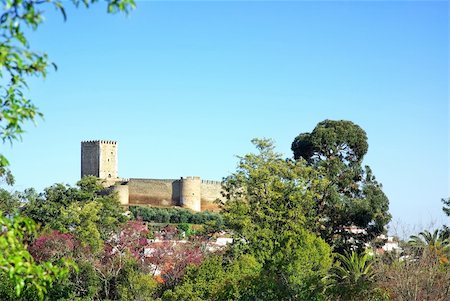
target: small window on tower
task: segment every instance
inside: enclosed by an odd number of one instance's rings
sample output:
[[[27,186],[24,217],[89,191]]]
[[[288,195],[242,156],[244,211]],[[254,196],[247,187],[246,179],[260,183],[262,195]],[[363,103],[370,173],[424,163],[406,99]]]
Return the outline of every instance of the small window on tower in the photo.
[[[111,174],[108,174],[108,178],[111,178]]]

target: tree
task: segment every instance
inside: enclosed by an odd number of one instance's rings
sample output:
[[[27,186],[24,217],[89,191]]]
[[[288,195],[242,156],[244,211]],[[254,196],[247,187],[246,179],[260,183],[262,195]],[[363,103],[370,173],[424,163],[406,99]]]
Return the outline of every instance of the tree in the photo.
[[[382,190],[382,185],[376,181],[371,169],[367,166],[363,169],[361,165],[368,149],[367,136],[364,130],[357,125],[349,121],[340,120],[340,121],[327,120],[319,122],[311,133],[302,133],[295,138],[291,146],[295,160],[306,160],[307,164],[317,170],[322,170],[330,181],[322,196],[318,200],[316,207],[320,227],[317,230],[326,241],[334,246],[335,250],[342,252],[346,249],[356,248],[361,250],[364,243],[369,241],[385,231],[385,227],[391,217],[388,211],[388,199]],[[363,231],[351,231],[351,226],[355,226]]]
[[[43,299],[45,294],[54,281],[65,277],[69,271],[69,267],[76,267],[68,261],[64,260],[60,262],[60,266],[54,265],[48,261],[37,263],[28,251],[26,245],[25,241],[36,233],[34,222],[27,218],[18,216],[11,219],[4,217],[2,212],[0,212],[0,279],[11,281],[17,298],[23,292],[24,288],[29,287],[35,290],[40,299]],[[1,299],[11,298],[13,296],[2,296]],[[1,290],[0,295],[6,292]]]
[[[4,188],[2,188],[3,184],[10,185],[14,185],[15,181],[14,177],[11,172],[4,165],[3,167],[0,162],[0,211],[3,211],[7,215],[11,215],[17,211],[20,205],[20,197],[18,193],[12,193]],[[0,159],[1,162],[1,156]]]
[[[381,289],[385,291],[391,300],[406,301],[420,301],[424,300],[441,301],[447,301],[450,294],[450,269],[438,261],[435,255],[429,252],[424,252],[413,256],[404,256],[402,260],[395,260],[389,263],[378,262],[376,267],[377,273],[377,286]]]
[[[20,206],[20,198],[18,193],[12,193],[5,189],[1,188],[0,189],[0,211],[2,211],[5,215],[10,216],[17,212]]]
[[[2,10],[0,17],[0,139],[4,142],[12,142],[19,139],[23,131],[23,124],[28,121],[34,121],[43,115],[25,94],[24,91],[27,87],[27,80],[29,76],[45,77],[50,65],[57,66],[48,61],[47,54],[32,51],[25,34],[25,28],[37,29],[44,19],[42,8],[46,5],[53,6],[60,10],[66,20],[66,16],[62,1],[56,0],[1,0]],[[25,285],[31,284],[37,291],[38,296],[43,298],[47,287],[58,275],[62,275],[65,270],[52,267],[47,264],[35,265],[31,256],[19,240],[23,234],[22,229],[18,225],[24,225],[27,230],[34,229],[34,223],[22,217],[16,217],[12,222],[1,213],[0,244],[0,278],[4,279],[4,270],[8,270],[9,276],[14,282],[16,292],[20,294]],[[107,0],[108,13],[122,11],[127,12],[135,6],[134,0]],[[0,152],[0,178],[10,185],[14,182],[11,172],[8,168],[9,162]],[[77,6],[82,3],[87,7],[98,0],[71,0]],[[9,239],[5,242],[5,234]],[[2,191],[3,198],[6,191]],[[11,242],[15,244],[10,247]]]
[[[450,198],[446,198],[448,199],[442,199],[440,200],[444,203],[444,207],[442,208],[444,212],[447,216],[450,216]],[[445,225],[443,225],[443,229],[441,231],[442,236],[445,238],[446,238],[450,239],[450,230],[449,226]]]
[[[443,199],[441,200],[444,204],[443,210],[446,215],[449,216],[450,216],[450,197],[446,199]]]
[[[292,149],[294,153],[294,159],[303,158],[311,163],[316,163],[323,162],[324,165],[329,165],[330,176],[337,176],[335,172],[339,172],[341,168],[333,170],[332,165],[339,165],[354,166],[360,164],[368,149],[367,137],[365,131],[355,124],[349,121],[338,121],[326,120],[319,123],[315,128],[312,133],[303,133],[298,136],[292,144]]]
[[[372,296],[376,294],[375,279],[376,274],[373,268],[373,261],[367,253],[359,254],[355,252],[351,252],[344,255],[340,254],[336,254],[336,262],[330,272],[328,278],[330,282],[327,288],[327,292],[334,297],[329,300],[344,300],[348,301],[369,300]]]
[[[441,263],[450,264],[450,239],[445,237],[445,232],[441,232],[437,229],[432,233],[426,230],[419,233],[418,236],[412,235],[408,244],[412,249],[413,253],[417,256],[422,256],[423,253],[428,253],[432,257],[434,256]]]
[[[0,138],[3,142],[7,141],[12,142],[20,138],[23,131],[23,124],[28,121],[34,121],[43,115],[25,94],[28,77],[32,76],[39,77],[45,77],[52,65],[56,68],[55,64],[49,62],[47,54],[32,50],[25,33],[27,27],[35,31],[44,20],[43,8],[51,6],[61,11],[65,21],[66,15],[62,0],[1,0],[2,12],[0,18]],[[136,6],[134,0],[106,0],[108,13],[114,13],[122,11],[127,13]],[[8,160],[0,153],[0,176],[8,173]],[[77,7],[81,4],[87,7],[99,0],[71,0]]]
[[[71,187],[67,185],[57,184],[45,189],[43,194],[37,195],[31,191],[26,195],[30,198],[25,204],[22,213],[31,218],[43,226],[43,228],[57,230],[63,233],[73,233],[83,246],[90,246],[93,251],[99,251],[103,241],[110,238],[127,219],[123,208],[117,198],[116,194],[106,191],[101,185],[99,179],[92,177],[85,177],[77,183],[77,187]]]
[[[318,193],[326,186],[327,180],[312,168],[305,166],[303,161],[286,160],[274,151],[273,141],[265,139],[255,139],[251,140],[260,153],[254,154],[248,154],[240,158],[237,171],[225,179],[224,184],[227,200],[222,205],[223,214],[228,226],[234,233],[234,242],[240,252],[252,254],[263,267],[263,272],[259,277],[271,286],[265,288],[270,291],[272,295],[260,298],[289,300],[300,299],[315,299],[319,293],[322,278],[328,270],[331,264],[331,256],[330,247],[320,238],[311,233],[309,229],[313,227],[314,219],[313,207]]]
[[[174,287],[182,278],[188,266],[193,265],[198,265],[203,261],[205,254],[204,242],[200,241],[196,242],[183,242],[171,240],[165,240],[157,242],[153,242],[147,245],[146,248],[148,252],[144,259],[145,264],[149,266],[152,274],[158,277],[161,283],[167,288]]]
[[[189,301],[212,300],[257,300],[255,297],[257,289],[255,283],[260,279],[261,266],[252,255],[243,255],[229,262],[221,256],[217,256],[213,255],[205,260],[200,266],[190,266],[187,270],[182,282],[171,290],[166,290],[163,294],[163,301]]]
[[[43,234],[36,238],[30,246],[29,250],[33,257],[37,262],[48,261],[52,262],[56,262],[64,258],[72,257],[74,250],[79,247],[79,242],[75,239],[73,235],[69,234],[64,234],[54,230],[47,233]]]
[[[148,227],[145,223],[137,221],[129,221],[121,225],[104,243],[100,238],[96,238],[99,242],[89,242],[91,238],[80,235],[78,227],[68,233],[63,233],[52,230],[46,231],[30,243],[29,250],[35,260],[39,262],[47,261],[54,264],[63,258],[72,258],[79,267],[79,272],[71,270],[68,278],[63,281],[57,281],[48,291],[47,299],[52,300],[108,300],[149,300],[152,295],[144,295],[149,292],[155,292],[157,284],[150,273],[149,268],[144,261],[144,248],[147,244]],[[79,215],[91,214],[97,215],[98,211],[85,210],[88,212]],[[83,240],[91,243],[83,247]],[[94,245],[98,245],[96,252],[92,252]],[[25,295],[24,300],[30,300],[29,296]],[[93,220],[90,216],[87,220]],[[92,201],[85,204],[92,204]],[[74,215],[78,214],[74,210]]]

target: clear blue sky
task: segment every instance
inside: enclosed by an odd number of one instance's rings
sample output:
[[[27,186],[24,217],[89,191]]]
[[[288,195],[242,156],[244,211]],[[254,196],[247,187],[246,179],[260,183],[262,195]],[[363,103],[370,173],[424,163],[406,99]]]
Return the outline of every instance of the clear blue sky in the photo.
[[[317,123],[325,119],[347,119],[359,124],[369,135],[369,151],[364,162],[371,166],[389,198],[394,221],[426,228],[430,222],[448,222],[441,211],[440,199],[449,196],[449,123],[448,2],[388,1],[270,2],[160,1],[137,3],[137,9],[129,15],[108,15],[102,2],[89,9],[75,9],[67,2],[68,22],[52,9],[47,9],[45,24],[30,36],[32,48],[47,52],[59,68],[45,79],[32,79],[29,94],[45,115],[36,127],[29,125],[22,142],[3,146],[17,180],[16,189],[34,187],[40,190],[56,182],[74,184],[80,177],[80,141],[94,139],[118,140],[119,146],[119,174],[123,177],[173,178],[196,174],[206,179],[219,180],[236,170],[237,156],[253,151],[250,141],[253,137],[274,138],[281,153],[291,157],[290,145],[295,136],[302,132],[311,131]]]

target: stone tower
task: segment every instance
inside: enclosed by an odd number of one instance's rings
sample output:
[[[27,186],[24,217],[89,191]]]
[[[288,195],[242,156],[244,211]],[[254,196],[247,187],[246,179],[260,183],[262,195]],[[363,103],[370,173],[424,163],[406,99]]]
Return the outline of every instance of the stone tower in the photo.
[[[85,141],[81,142],[81,177],[89,175],[95,176],[104,179],[117,179],[118,177],[117,150],[118,146],[116,141],[102,140],[96,140],[94,141]]]
[[[180,204],[182,207],[190,209],[194,211],[201,212],[201,177],[184,177],[186,178],[181,178]]]

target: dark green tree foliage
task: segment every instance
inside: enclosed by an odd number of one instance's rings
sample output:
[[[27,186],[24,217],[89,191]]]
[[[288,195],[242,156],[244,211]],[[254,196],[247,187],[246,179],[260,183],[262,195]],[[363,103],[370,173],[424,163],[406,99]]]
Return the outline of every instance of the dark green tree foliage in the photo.
[[[0,210],[7,216],[11,215],[17,211],[20,205],[20,197],[19,193],[15,192],[10,192],[7,187],[3,188],[1,187],[5,184],[10,186],[14,184],[15,180],[11,172],[5,167],[0,165]]]
[[[230,262],[220,256],[212,256],[204,261],[200,266],[193,266],[188,269],[181,283],[171,290],[165,291],[162,298],[163,301],[190,301],[213,300],[262,300],[257,298],[257,296],[268,292],[261,291],[258,283],[262,284],[264,280],[260,277],[261,269],[261,264],[257,262],[253,256],[249,255],[243,255]]]
[[[273,143],[269,140],[260,140],[256,139],[252,141],[260,152],[256,154],[248,154],[240,158],[240,162],[237,171],[225,179],[224,186],[226,193],[227,201],[223,203],[223,213],[228,227],[234,231],[234,254],[247,253],[252,255],[262,266],[262,272],[259,276],[267,286],[260,292],[268,292],[265,297],[261,295],[255,299],[264,300],[314,300],[320,297],[321,280],[326,273],[331,264],[331,251],[329,245],[310,231],[314,221],[311,213],[317,196],[327,183],[313,168],[307,166],[301,161],[286,160],[274,151]]]
[[[444,203],[444,207],[442,208],[445,214],[450,217],[450,198],[446,198],[448,199],[444,199],[440,200]],[[442,235],[446,238],[450,239],[450,228],[448,225],[444,225],[442,230]]]
[[[448,216],[450,216],[450,198],[446,198],[448,199],[444,199],[440,200],[442,201],[444,205],[443,209],[444,213]]]
[[[77,187],[71,187],[67,185],[57,184],[45,189],[44,193],[38,195],[32,191],[28,191],[28,200],[23,209],[22,213],[31,218],[43,226],[44,228],[58,230],[64,233],[71,233],[81,240],[84,245],[89,245],[95,250],[100,248],[101,241],[109,238],[127,218],[124,214],[124,210],[121,206],[115,194],[108,193],[101,185],[99,180],[94,177],[85,177],[77,183]]]
[[[339,251],[352,247],[362,247],[363,243],[368,242],[383,232],[386,224],[390,221],[391,216],[388,211],[389,200],[382,190],[382,185],[377,182],[369,166],[362,167],[362,161],[368,149],[367,136],[364,130],[357,125],[349,121],[340,120],[340,121],[326,120],[319,123],[311,133],[303,133],[296,137],[292,144],[295,160],[304,160],[315,169],[323,171],[330,183],[316,205],[319,228],[317,229],[323,238]],[[351,226],[365,229],[365,233],[350,233],[347,229]]]
[[[327,294],[333,297],[332,300],[372,300],[371,297],[376,294],[375,279],[375,272],[372,266],[373,261],[367,253],[359,254],[355,252],[351,252],[344,255],[340,254],[336,254],[336,262],[330,272],[328,277],[329,283],[327,287]]]
[[[0,211],[2,211],[5,215],[10,216],[17,212],[19,208],[20,204],[20,201],[19,194],[15,192],[9,192],[8,190],[0,188]]]
[[[151,207],[131,206],[129,209],[133,214],[135,218],[143,219],[143,221],[157,223],[179,223],[200,224],[213,223],[219,228],[223,228],[223,219],[221,214],[207,211],[201,212],[193,212],[189,210],[185,209],[177,208],[159,208]]]

